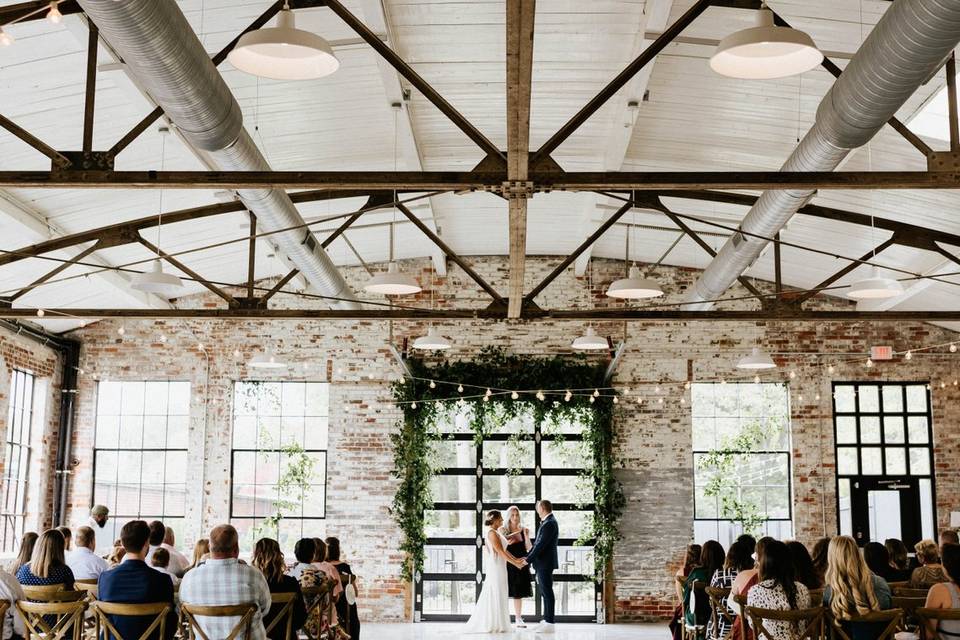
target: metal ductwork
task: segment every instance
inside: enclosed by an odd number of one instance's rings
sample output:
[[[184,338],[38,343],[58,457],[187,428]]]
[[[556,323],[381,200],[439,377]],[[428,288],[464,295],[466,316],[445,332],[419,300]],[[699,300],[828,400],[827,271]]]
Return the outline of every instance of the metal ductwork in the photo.
[[[850,151],[867,143],[919,87],[941,66],[960,40],[960,3],[956,0],[895,0],[891,5],[819,105],[815,122],[797,148],[782,166],[781,171],[833,171]],[[756,260],[769,241],[741,234],[735,234],[724,245],[686,296],[691,309],[705,310]],[[814,190],[764,191],[739,226],[744,232],[772,238],[814,194]]]
[[[217,169],[227,171],[271,171],[270,167],[243,126],[241,108],[174,0],[79,0],[79,4],[130,69],[143,89],[148,92],[189,143],[198,149]],[[273,234],[270,239],[290,260],[306,279],[322,295],[345,299],[328,302],[334,308],[357,310],[360,306],[348,284],[307,228]],[[290,198],[281,189],[244,189],[237,192],[244,205],[257,216],[258,225],[265,231],[274,231],[306,224]]]

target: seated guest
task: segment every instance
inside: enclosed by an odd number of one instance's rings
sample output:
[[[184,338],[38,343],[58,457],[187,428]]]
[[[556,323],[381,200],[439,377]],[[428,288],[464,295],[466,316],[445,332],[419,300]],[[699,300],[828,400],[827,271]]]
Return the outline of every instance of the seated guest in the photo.
[[[702,550],[701,544],[691,544],[686,547],[683,563],[676,573],[674,577],[685,580],[692,570],[697,566]],[[675,580],[675,586],[677,593],[678,600],[682,605],[683,595],[683,580]]]
[[[15,575],[21,566],[29,563],[38,538],[38,534],[34,532],[26,532],[23,536],[18,554],[7,566],[8,572]]]
[[[815,567],[811,556],[804,545],[798,541],[793,541],[785,543],[792,563],[794,574],[794,579],[805,586],[808,590],[819,589],[823,587],[823,583]]]
[[[239,550],[237,529],[230,525],[219,525],[212,530],[209,537],[210,549],[210,558],[186,574],[182,581],[179,594],[181,603],[186,604],[212,606],[254,604],[256,608],[249,635],[239,634],[237,639],[256,640],[266,640],[263,617],[269,613],[272,603],[269,587],[263,575],[258,569],[238,562]],[[215,618],[198,616],[198,622],[209,638],[226,638],[240,620],[240,616]]]
[[[749,590],[746,604],[751,607],[784,611],[793,611],[810,608],[810,596],[806,585],[794,579],[794,566],[788,546],[782,542],[774,540],[768,542],[764,547],[763,557],[759,565],[759,582]],[[775,640],[799,640],[803,628],[787,621],[768,620],[764,624]]]
[[[191,563],[189,559],[176,548],[175,535],[172,528],[165,526],[164,538],[161,547],[169,552],[170,559],[169,568],[173,574],[181,578]]]
[[[297,561],[291,568],[286,571],[286,575],[290,576],[297,580],[303,585],[303,576],[307,573],[318,573],[318,570],[312,565],[312,561],[315,555],[315,544],[313,538],[301,538],[295,545],[294,550],[294,554]]]
[[[926,599],[925,607],[935,609],[960,609],[960,554],[960,545],[948,542],[941,545],[942,565],[950,581],[931,586]],[[927,637],[939,640],[952,640],[960,636],[960,621],[954,620],[944,620],[937,623],[931,623]]]
[[[125,556],[126,552],[122,545],[123,544],[117,544],[113,549],[107,559],[109,567],[113,568],[121,564]]]
[[[890,556],[886,546],[878,542],[868,542],[863,548],[863,553],[864,559],[871,571],[876,575],[885,579],[888,583],[893,582],[905,582],[909,580],[910,576],[910,572],[906,570],[902,570],[894,568],[891,562]]]
[[[337,598],[343,590],[343,587],[339,572],[331,563],[327,561],[327,546],[324,540],[317,538],[313,538],[314,546],[314,556],[311,565],[332,580],[334,584],[333,598]]]
[[[64,541],[62,533],[55,529],[44,531],[39,537],[30,562],[20,567],[16,577],[21,585],[32,586],[38,586],[62,584],[64,590],[73,590],[75,579],[71,569],[65,564]]]
[[[24,599],[22,587],[14,576],[8,572],[0,570],[0,599],[8,602],[9,606],[3,618],[1,640],[21,640],[26,637],[26,631],[23,620],[20,615],[16,613],[15,602]]]
[[[347,601],[346,592],[336,602],[338,619],[343,630],[348,633],[352,640],[360,640],[360,623],[356,604],[351,604]],[[342,577],[350,577],[351,583],[355,585],[355,577],[349,564],[341,559],[340,539],[331,536],[325,539],[327,547],[327,561],[334,566]]]
[[[862,557],[859,549],[853,538],[848,536],[837,536],[830,542],[828,553],[828,566],[826,578],[826,585],[823,596],[823,604],[830,609],[834,623],[844,628],[853,640],[875,640],[883,631],[885,623],[848,622],[852,618],[891,607],[891,591],[886,581],[871,572]]]
[[[738,540],[731,545],[727,552],[723,568],[715,572],[710,583],[710,587],[729,589],[740,571],[752,569],[755,564],[751,556],[745,553],[749,547],[747,543]],[[713,615],[708,623],[707,637],[712,639],[723,638],[730,629],[730,624],[724,616],[718,614],[716,618],[717,624],[715,629]],[[726,609],[728,614],[733,618],[738,614],[726,603],[721,606]]]
[[[333,589],[330,597],[336,602],[343,590],[339,572],[328,563],[324,561],[320,567],[314,560],[318,555],[317,543],[318,539],[308,538],[302,538],[295,544],[294,551],[297,563],[285,573],[297,580],[302,588],[311,588],[319,586],[325,578],[332,581]],[[316,637],[317,631],[323,628],[325,621],[321,620],[311,620],[307,623]],[[334,628],[339,622],[335,609],[330,620],[325,623]],[[323,544],[322,554],[326,558],[326,543]]]
[[[947,578],[940,563],[939,548],[933,540],[923,539],[915,545],[916,556],[921,565],[912,572],[908,586],[913,589],[921,589],[928,588],[935,584],[947,582]]]
[[[69,553],[72,549],[72,533],[70,528],[65,526],[55,527],[63,536],[65,541],[65,553]]]
[[[154,551],[150,561],[150,566],[155,570],[169,576],[173,585],[175,586],[179,584],[181,580],[169,569],[170,559],[169,551],[161,547]]]
[[[269,538],[262,538],[256,542],[251,561],[252,566],[260,570],[267,582],[271,593],[295,593],[292,616],[292,630],[295,635],[303,627],[307,617],[307,613],[300,585],[296,578],[284,574],[285,564],[284,557],[276,540]],[[267,636],[272,640],[284,640],[286,631],[285,623],[279,622]],[[270,611],[264,618],[263,623],[266,628],[284,606],[278,604],[271,607]]]
[[[892,568],[904,571],[909,575],[914,567],[911,563],[906,546],[901,540],[893,538],[885,540],[884,545],[887,549],[890,556],[890,561]]]
[[[165,640],[172,639],[177,629],[177,617],[174,601],[173,585],[168,577],[148,567],[144,559],[149,548],[149,527],[145,521],[135,520],[125,524],[120,531],[122,547],[125,551],[125,560],[117,566],[102,573],[98,582],[98,597],[102,602],[129,604],[168,603],[171,608],[167,616],[165,630]],[[108,616],[111,622],[123,638],[139,638],[151,624],[156,616]],[[159,640],[159,628],[151,635],[151,640]]]
[[[939,545],[941,548],[941,557],[942,555],[942,547],[946,544],[960,544],[960,537],[955,529],[944,529],[939,534]]]
[[[193,551],[192,561],[187,570],[195,568],[204,562],[207,558],[210,551],[209,542],[208,538],[199,538],[195,544]]]
[[[728,606],[738,614],[735,620],[731,636],[732,640],[748,640],[753,637],[752,632],[744,624],[744,617],[741,613],[740,606],[736,604],[735,599],[738,596],[746,597],[752,587],[756,585],[759,580],[759,573],[758,568],[762,560],[766,545],[775,539],[766,536],[755,542],[754,541],[756,561],[751,568],[740,571],[731,585],[731,591],[728,601]],[[742,536],[737,541],[744,541],[749,550],[753,538]]]
[[[689,625],[701,624],[708,619],[710,610],[708,601],[701,602],[697,601],[693,611],[691,609],[690,602],[694,588],[694,582],[701,582],[708,585],[716,573],[722,569],[725,559],[725,553],[721,544],[714,540],[708,540],[702,547],[701,554],[697,567],[690,572],[686,579],[683,592],[683,601],[685,622]]]
[[[831,537],[823,537],[818,539],[812,548],[811,556],[815,569],[822,584],[825,584],[825,577],[828,561],[828,549]]]
[[[149,541],[150,547],[145,559],[146,562],[149,563],[154,552],[162,546],[165,535],[165,527],[162,522],[158,520],[154,520],[149,523],[150,533]]]
[[[99,578],[100,574],[107,570],[109,566],[105,560],[95,554],[96,537],[93,529],[83,525],[77,531],[75,549],[66,555],[66,561],[73,573],[76,580],[87,580]]]

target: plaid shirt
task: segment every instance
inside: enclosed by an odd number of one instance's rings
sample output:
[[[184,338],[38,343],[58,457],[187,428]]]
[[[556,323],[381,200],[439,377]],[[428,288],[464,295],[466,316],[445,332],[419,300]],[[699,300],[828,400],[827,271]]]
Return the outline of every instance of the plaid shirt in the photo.
[[[182,581],[179,593],[180,602],[188,604],[213,606],[252,603],[258,607],[251,625],[251,633],[248,637],[242,634],[237,637],[249,640],[266,640],[262,618],[271,609],[271,595],[268,584],[260,571],[248,565],[241,564],[234,558],[228,559],[209,559],[202,564],[186,573]],[[214,618],[198,616],[197,621],[211,640],[226,638],[241,618],[237,617]]]

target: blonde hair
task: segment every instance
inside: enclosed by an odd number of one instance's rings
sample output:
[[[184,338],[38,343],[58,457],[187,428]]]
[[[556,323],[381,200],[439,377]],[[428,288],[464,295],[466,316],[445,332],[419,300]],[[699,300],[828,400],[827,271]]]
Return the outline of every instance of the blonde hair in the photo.
[[[915,551],[918,559],[923,565],[939,563],[940,559],[939,546],[932,540],[928,539],[924,539],[915,544]]]
[[[205,557],[210,551],[209,540],[206,538],[199,538],[195,544],[193,552],[193,561],[189,568],[194,568],[204,561]]]
[[[826,584],[831,588],[830,610],[837,625],[842,620],[848,620],[852,617],[879,610],[879,604],[873,586],[871,572],[863,558],[857,545],[853,538],[848,536],[836,536],[829,544],[827,558]]]
[[[511,514],[516,511],[519,525],[522,530],[522,522],[520,509],[515,505],[511,505],[506,511],[504,522],[500,529],[500,532],[505,535],[510,534],[510,528]]]
[[[44,578],[49,576],[56,567],[65,565],[65,556],[64,552],[65,542],[63,534],[57,529],[46,530],[41,534],[34,549],[30,564],[30,571],[35,577]]]

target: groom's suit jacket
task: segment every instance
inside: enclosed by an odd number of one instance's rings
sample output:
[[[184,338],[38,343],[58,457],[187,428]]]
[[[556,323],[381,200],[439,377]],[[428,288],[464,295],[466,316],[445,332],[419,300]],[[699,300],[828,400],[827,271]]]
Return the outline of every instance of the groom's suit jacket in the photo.
[[[542,521],[533,546],[526,558],[527,562],[532,565],[537,572],[557,570],[559,566],[558,559],[558,549],[559,527],[554,515],[550,514]]]

